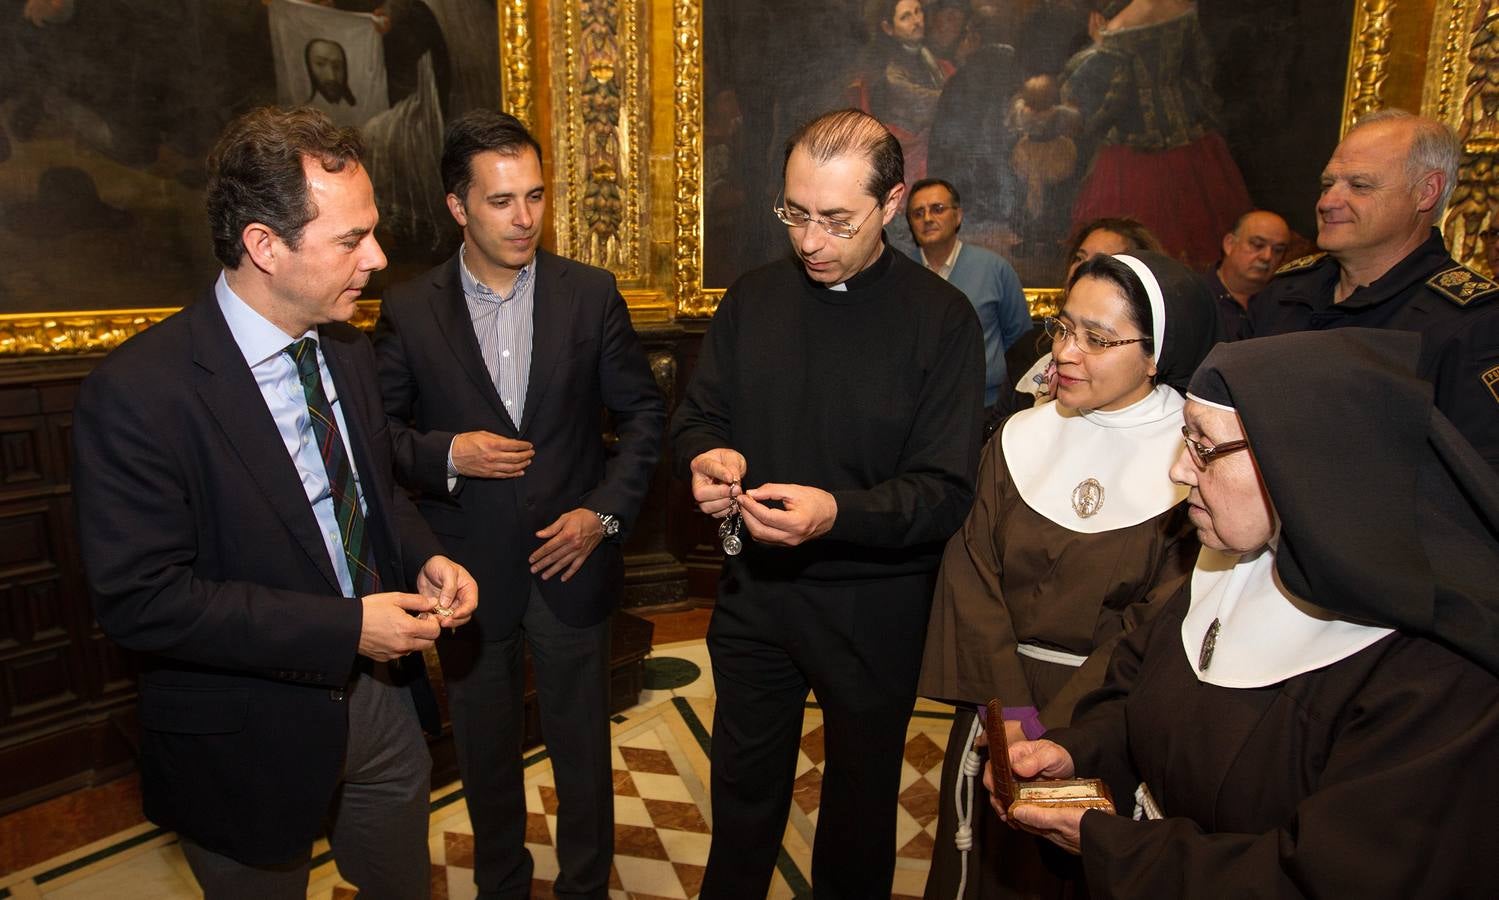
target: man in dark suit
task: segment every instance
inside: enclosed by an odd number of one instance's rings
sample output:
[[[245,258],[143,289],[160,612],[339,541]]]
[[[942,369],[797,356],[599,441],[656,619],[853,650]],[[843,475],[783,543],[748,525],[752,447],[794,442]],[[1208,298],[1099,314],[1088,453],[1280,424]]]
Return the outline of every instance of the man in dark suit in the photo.
[[[208,213],[223,274],[205,297],[118,348],[84,381],[76,407],[74,483],[82,551],[100,625],[116,642],[141,653],[142,790],[147,817],[180,833],[185,856],[208,898],[305,898],[312,841],[326,826],[339,870],[368,899],[428,896],[427,824],[430,765],[418,719],[435,726],[436,711],[418,652],[434,642],[443,624],[461,626],[477,607],[477,588],[465,569],[448,559],[406,496],[393,488],[393,449],[377,389],[372,347],[348,321],[365,281],[386,262],[373,234],[378,215],[357,132],[338,128],[320,111],[259,109],[231,123],[209,160]]]
[[[418,491],[417,505],[453,557],[474,571],[491,599],[471,625],[439,643],[464,785],[475,835],[475,879],[481,897],[528,897],[534,864],[524,846],[526,814],[521,764],[523,645],[530,649],[544,735],[558,788],[556,897],[605,897],[612,854],[612,780],[608,724],[610,615],[622,588],[621,536],[636,518],[659,453],[665,409],[612,274],[537,249],[546,199],[538,144],[514,117],[481,109],[454,121],[445,139],[442,167],[447,206],[463,232],[464,243],[452,260],[389,291],[376,332],[376,353],[402,481]],[[602,411],[611,413],[616,441],[608,454],[600,431]]]

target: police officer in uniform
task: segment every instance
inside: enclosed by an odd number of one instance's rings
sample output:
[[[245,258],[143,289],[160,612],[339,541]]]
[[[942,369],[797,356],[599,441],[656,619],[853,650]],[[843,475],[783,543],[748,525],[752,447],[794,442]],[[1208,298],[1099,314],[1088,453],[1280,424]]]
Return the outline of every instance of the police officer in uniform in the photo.
[[[1337,147],[1324,171],[1317,209],[1319,247],[1326,252],[1300,258],[1282,267],[1250,309],[1250,332],[1254,336],[1339,327],[1373,327],[1415,331],[1423,336],[1419,373],[1434,384],[1436,405],[1495,469],[1499,471],[1499,284],[1454,260],[1435,226],[1455,182],[1460,148],[1451,130],[1441,123],[1398,110],[1385,110],[1363,117]]]

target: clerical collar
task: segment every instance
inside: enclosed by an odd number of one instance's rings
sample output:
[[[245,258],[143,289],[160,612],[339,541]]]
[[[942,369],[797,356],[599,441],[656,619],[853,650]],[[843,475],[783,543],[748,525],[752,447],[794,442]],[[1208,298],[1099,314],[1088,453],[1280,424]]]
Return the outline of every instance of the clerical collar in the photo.
[[[811,283],[822,289],[843,292],[856,293],[877,284],[889,271],[894,261],[894,252],[888,241],[884,241],[882,252],[873,264],[857,273],[842,283],[830,286],[822,285],[807,279]],[[804,277],[807,273],[802,269]]]

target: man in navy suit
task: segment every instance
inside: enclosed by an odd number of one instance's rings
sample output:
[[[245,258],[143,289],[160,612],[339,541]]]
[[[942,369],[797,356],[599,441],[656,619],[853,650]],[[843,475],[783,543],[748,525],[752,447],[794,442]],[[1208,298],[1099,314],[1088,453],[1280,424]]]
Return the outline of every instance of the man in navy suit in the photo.
[[[357,132],[338,128],[320,111],[256,109],[230,125],[209,159],[208,211],[223,275],[197,302],[119,347],[84,381],[76,406],[74,486],[83,556],[100,626],[118,643],[141,654],[142,793],[148,818],[179,833],[187,860],[208,898],[305,898],[312,842],[326,828],[340,872],[368,899],[428,897],[427,831],[430,761],[420,729],[438,722],[419,651],[433,644],[442,625],[462,626],[477,608],[477,587],[465,569],[448,558],[393,478],[393,451],[368,340],[347,323],[364,283],[386,262],[373,234],[378,215]]]
[[[613,842],[613,789],[608,720],[610,615],[623,588],[621,537],[635,521],[659,454],[665,407],[611,273],[537,250],[546,198],[538,144],[514,117],[480,109],[453,121],[445,138],[442,171],[448,208],[463,232],[463,246],[447,263],[388,292],[376,332],[376,353],[402,481],[418,491],[417,506],[454,558],[468,567],[485,586],[486,602],[472,624],[439,643],[461,771],[475,837],[475,878],[480,897],[528,897],[534,864],[524,846],[526,814],[520,752],[523,735],[523,647],[530,650],[545,742],[553,765],[558,801],[556,897],[606,897]],[[607,411],[616,440],[606,451],[602,422]]]

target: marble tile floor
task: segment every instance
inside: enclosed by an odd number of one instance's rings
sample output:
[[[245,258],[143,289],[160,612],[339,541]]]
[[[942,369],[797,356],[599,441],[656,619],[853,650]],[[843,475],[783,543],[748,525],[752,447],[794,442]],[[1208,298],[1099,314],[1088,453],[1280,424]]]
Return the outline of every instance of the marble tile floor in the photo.
[[[609,894],[614,898],[693,898],[700,887],[713,824],[708,799],[708,751],[713,705],[713,686],[707,652],[702,640],[657,645],[647,663],[647,685],[639,705],[613,719],[616,849]],[[0,879],[0,898],[110,898],[114,900],[200,897],[174,836],[145,822]],[[920,702],[909,726],[899,801],[895,897],[920,897],[935,832],[941,761],[951,719],[945,707]],[[770,898],[809,898],[810,853],[822,770],[822,717],[814,699],[806,710],[794,798]],[[434,898],[472,899],[472,831],[459,783],[433,791],[430,839]],[[548,898],[557,867],[554,850],[556,801],[550,764],[543,747],[527,756],[528,844],[536,863],[533,897]],[[324,842],[315,847],[315,865],[307,896],[321,900],[352,900],[355,891],[341,880]]]

